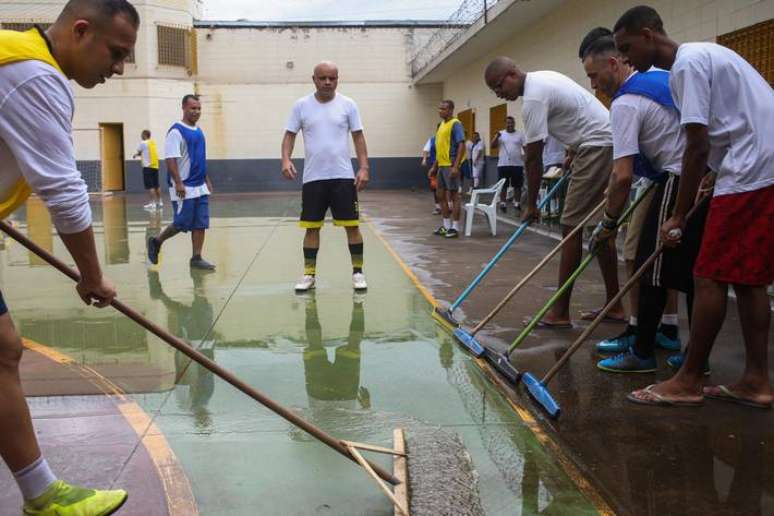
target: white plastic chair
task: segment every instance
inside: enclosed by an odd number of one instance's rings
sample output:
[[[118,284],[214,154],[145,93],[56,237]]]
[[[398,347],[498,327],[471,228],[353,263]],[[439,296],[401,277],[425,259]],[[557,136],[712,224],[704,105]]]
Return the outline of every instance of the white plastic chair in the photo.
[[[486,215],[492,236],[496,236],[497,205],[501,191],[505,184],[505,179],[503,178],[490,188],[482,189],[474,189],[471,193],[470,201],[464,205],[466,213],[465,232],[465,236],[471,236],[473,217],[476,209]],[[479,196],[492,195],[491,203],[486,204],[479,201]]]

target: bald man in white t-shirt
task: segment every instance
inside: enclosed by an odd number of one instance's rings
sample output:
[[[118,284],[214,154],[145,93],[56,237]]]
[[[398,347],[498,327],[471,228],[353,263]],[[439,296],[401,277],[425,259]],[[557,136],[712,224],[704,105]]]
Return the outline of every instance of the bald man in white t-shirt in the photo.
[[[612,141],[608,110],[591,93],[564,75],[551,71],[522,72],[508,57],[498,57],[488,65],[485,75],[486,83],[498,97],[513,101],[522,97],[522,112],[525,135],[525,159],[528,184],[528,198],[523,220],[538,218],[537,199],[543,172],[542,157],[545,139],[550,135],[574,150],[574,157],[570,166],[570,179],[561,220],[563,235],[567,236],[604,198],[604,193],[612,168]],[[597,250],[597,256],[604,281],[608,303],[618,294],[617,255],[613,239]],[[582,236],[578,231],[561,249],[558,284],[563,286],[580,263],[582,255]],[[570,304],[572,289],[571,285],[539,323],[540,327],[571,328]],[[626,318],[623,306],[619,300],[607,314],[606,319],[624,323]],[[583,318],[594,318],[598,309],[585,311]],[[597,220],[591,220],[588,224],[596,224]]]
[[[353,100],[336,92],[339,71],[334,63],[325,61],[318,64],[314,69],[313,76],[316,92],[296,101],[291,111],[282,143],[282,175],[291,181],[297,177],[297,172],[291,158],[296,136],[299,131],[303,133],[305,154],[303,174],[301,227],[306,230],[303,243],[304,263],[304,274],[294,288],[297,293],[307,292],[315,288],[316,278],[316,263],[320,242],[320,232],[326,213],[330,208],[335,226],[345,227],[353,270],[352,280],[355,291],[366,291],[367,285],[363,269],[363,240],[359,228],[359,209],[357,193],[364,188],[369,180],[369,169],[366,143],[358,107]],[[351,133],[359,168],[355,175],[352,167],[348,139]]]

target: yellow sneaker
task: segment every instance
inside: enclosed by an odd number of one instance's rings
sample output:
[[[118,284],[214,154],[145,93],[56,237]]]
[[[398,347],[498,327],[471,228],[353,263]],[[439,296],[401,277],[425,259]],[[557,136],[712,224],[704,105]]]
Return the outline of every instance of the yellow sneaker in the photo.
[[[24,515],[29,516],[106,516],[114,513],[124,504],[128,496],[126,491],[120,490],[103,491],[84,488],[70,485],[58,479],[39,497],[24,504],[23,511]]]

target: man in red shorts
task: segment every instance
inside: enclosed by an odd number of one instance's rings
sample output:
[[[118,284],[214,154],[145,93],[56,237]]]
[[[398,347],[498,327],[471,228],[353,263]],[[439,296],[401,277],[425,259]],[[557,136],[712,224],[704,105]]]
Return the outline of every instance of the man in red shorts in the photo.
[[[640,6],[629,10],[617,22],[614,31],[617,48],[637,70],[643,72],[654,66],[671,71],[670,87],[687,139],[674,215],[662,225],[662,237],[667,245],[677,246],[706,167],[716,172],[717,177],[701,248],[694,270],[695,298],[688,355],[682,367],[672,379],[631,393],[628,400],[638,403],[657,405],[701,405],[705,397],[761,408],[771,408],[774,395],[768,376],[767,351],[771,316],[766,288],[774,279],[774,161],[774,92],[761,75],[746,61],[732,50],[713,43],[687,43],[679,45],[667,37],[658,13],[650,7]],[[746,349],[746,366],[741,380],[734,384],[702,387],[703,367],[725,318],[729,284],[734,286]]]

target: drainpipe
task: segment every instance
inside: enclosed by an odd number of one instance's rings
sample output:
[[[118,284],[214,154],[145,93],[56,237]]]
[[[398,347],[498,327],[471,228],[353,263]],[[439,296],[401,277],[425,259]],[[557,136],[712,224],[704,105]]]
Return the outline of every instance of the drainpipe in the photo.
[[[487,4],[487,0],[484,0],[483,5],[483,14],[484,24],[487,24],[488,22],[488,15]]]

